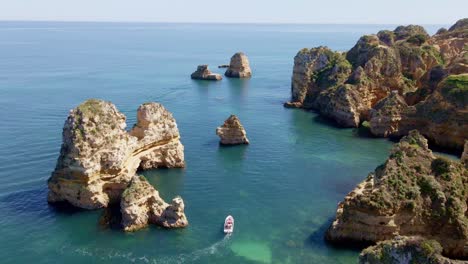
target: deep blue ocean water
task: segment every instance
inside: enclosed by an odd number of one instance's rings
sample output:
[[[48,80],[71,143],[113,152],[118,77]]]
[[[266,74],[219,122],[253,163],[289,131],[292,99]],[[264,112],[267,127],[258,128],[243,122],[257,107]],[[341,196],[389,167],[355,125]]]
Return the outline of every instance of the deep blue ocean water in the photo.
[[[388,140],[363,137],[358,129],[339,129],[311,112],[283,108],[282,103],[289,98],[294,54],[302,48],[323,45],[343,51],[352,47],[361,35],[375,33],[381,29],[393,29],[396,25],[261,25],[109,23],[9,22],[0,23],[0,263],[318,263],[356,263],[359,251],[332,248],[323,241],[323,235],[335,213],[337,203],[374,168],[385,160],[392,143]],[[62,128],[69,110],[88,98],[99,98],[111,101],[127,116],[129,127],[135,122],[138,105],[148,101],[161,102],[175,115],[185,147],[187,169],[155,170],[143,173],[167,201],[177,194],[184,198],[190,227],[180,230],[166,230],[153,227],[131,234],[100,228],[97,221],[102,211],[58,211],[46,203],[46,181],[54,167],[60,150]],[[213,72],[224,73],[215,66],[228,63],[231,56],[238,51],[244,51],[249,57],[254,76],[248,80],[228,79],[216,82],[190,80],[190,76],[198,64],[209,64]],[[221,148],[214,130],[231,114],[237,114],[246,128],[251,145]],[[226,214],[233,214],[236,220],[235,234],[226,238],[221,229]],[[427,26],[428,32],[433,33],[441,26]]]

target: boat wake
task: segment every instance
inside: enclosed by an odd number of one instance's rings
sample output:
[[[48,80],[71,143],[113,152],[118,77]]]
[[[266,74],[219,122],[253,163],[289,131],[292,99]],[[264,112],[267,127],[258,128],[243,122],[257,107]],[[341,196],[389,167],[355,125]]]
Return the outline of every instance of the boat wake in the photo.
[[[104,261],[109,260],[116,260],[118,259],[133,263],[169,264],[176,263],[190,263],[207,256],[218,254],[221,256],[223,253],[222,249],[226,247],[230,239],[230,235],[226,235],[223,239],[207,247],[189,253],[185,253],[173,256],[158,257],[147,255],[136,255],[131,252],[127,252],[109,249],[102,249],[87,247],[83,247],[71,249],[72,245],[65,245],[59,249],[59,253],[63,255],[69,255],[67,254],[77,255],[85,257],[91,257],[94,259],[99,259]]]

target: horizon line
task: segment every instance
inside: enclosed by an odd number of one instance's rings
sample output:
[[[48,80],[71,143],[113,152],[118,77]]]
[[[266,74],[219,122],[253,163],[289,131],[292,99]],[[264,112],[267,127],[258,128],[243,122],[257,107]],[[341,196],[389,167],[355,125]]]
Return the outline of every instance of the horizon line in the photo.
[[[127,23],[144,24],[142,23],[151,24],[215,24],[238,25],[451,25],[451,23],[392,23],[384,22],[386,23],[378,22],[380,23],[348,22],[339,22],[335,23],[327,22],[264,22],[228,22],[224,21],[220,22],[212,21],[203,22],[183,21],[147,21],[125,20],[117,21],[119,20],[39,20],[25,20],[21,19],[15,20],[6,20],[0,19],[0,23],[5,22],[49,22],[72,23]]]

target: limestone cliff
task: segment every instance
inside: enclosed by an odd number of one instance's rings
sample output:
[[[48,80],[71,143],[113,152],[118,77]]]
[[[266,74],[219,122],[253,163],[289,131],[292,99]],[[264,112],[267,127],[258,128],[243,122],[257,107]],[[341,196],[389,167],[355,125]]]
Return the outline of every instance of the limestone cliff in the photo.
[[[224,124],[216,129],[216,133],[220,138],[220,143],[224,145],[232,145],[245,144],[249,144],[249,141],[247,137],[246,132],[239,119],[236,115],[232,115],[227,119],[225,120]]]
[[[122,217],[122,226],[125,231],[134,231],[145,227],[150,224],[154,224],[170,228],[184,227],[188,225],[188,222],[184,213],[184,205],[183,201],[180,197],[174,198],[174,199],[171,205],[167,204],[159,195],[158,191],[142,176],[134,176],[128,188],[123,192],[120,204],[120,209]]]
[[[362,251],[360,255],[359,262],[361,264],[406,264],[415,263],[438,264],[466,264],[466,261],[456,260],[450,259],[442,256],[442,247],[436,240],[426,240],[420,237],[397,237],[392,240],[388,240],[380,242],[375,246],[370,247]]]
[[[252,72],[250,66],[249,61],[246,55],[242,52],[239,52],[234,54],[231,58],[229,66],[225,73],[226,77],[237,78],[248,78],[252,76]]]
[[[398,235],[418,236],[438,241],[443,247],[444,255],[456,258],[468,258],[468,221],[467,217],[468,185],[468,174],[466,168],[461,162],[453,161],[434,156],[427,144],[427,140],[414,129],[394,147],[388,160],[380,166],[352,191],[345,198],[338,206],[335,220],[328,230],[326,236],[327,240],[337,243],[350,242],[376,242],[393,238]]]
[[[468,136],[468,74],[462,74],[458,75],[450,75],[442,80],[432,93],[424,101],[412,106],[406,104],[403,97],[395,94],[388,97],[379,102],[371,111],[370,118],[370,129],[373,134],[381,136],[402,136],[407,134],[411,130],[416,129],[420,130],[423,135],[438,145],[450,148],[456,148],[461,149]]]
[[[364,121],[370,121],[372,133],[379,136],[398,136],[405,135],[412,129],[417,128],[432,141],[442,146],[461,149],[464,141],[468,136],[466,127],[468,123],[467,93],[468,85],[462,80],[468,72],[468,27],[467,18],[458,22],[448,30],[441,30],[431,38],[422,27],[413,25],[397,27],[394,31],[384,30],[374,35],[362,36],[353,48],[344,53],[331,51],[327,46],[300,50],[294,59],[294,64],[291,89],[291,101],[284,103],[286,107],[313,109],[334,120],[340,125],[346,127],[357,127]],[[458,83],[454,83],[453,78],[458,78]],[[452,96],[445,95],[452,92]],[[390,116],[384,115],[391,112]]]
[[[184,153],[176,123],[172,115],[159,103],[149,103],[141,105],[138,110],[138,122],[129,134],[126,130],[126,118],[112,103],[100,100],[92,99],[86,101],[70,112],[63,129],[63,141],[56,167],[48,182],[49,191],[48,202],[56,202],[65,201],[75,206],[88,209],[107,207],[109,203],[117,203],[120,199],[122,193],[133,177],[138,168],[145,169],[164,167],[171,168],[184,166]]]

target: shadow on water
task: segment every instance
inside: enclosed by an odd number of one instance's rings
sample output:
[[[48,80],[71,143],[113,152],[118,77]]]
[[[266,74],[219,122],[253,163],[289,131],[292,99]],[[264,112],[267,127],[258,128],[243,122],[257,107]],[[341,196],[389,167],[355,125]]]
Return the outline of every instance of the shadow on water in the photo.
[[[228,78],[226,77],[227,82],[228,82],[230,94],[232,98],[238,98],[243,99],[247,98],[250,84],[250,78]]]
[[[17,192],[9,194],[0,198],[0,207],[16,212],[19,214],[32,214],[47,215],[51,212],[54,213],[69,214],[69,215],[84,211],[86,210],[72,206],[68,203],[64,202],[49,204],[47,201],[47,188],[38,188],[30,190]]]
[[[305,247],[311,247],[316,249],[319,248],[323,250],[327,248],[339,250],[344,250],[344,249],[352,251],[359,252],[365,248],[373,244],[373,243],[356,242],[344,240],[343,242],[330,242],[325,238],[326,232],[334,220],[334,217],[330,217],[327,221],[323,223],[320,227],[307,238],[304,242]]]
[[[309,110],[306,111],[309,112],[317,113],[317,115],[312,118],[313,121],[320,124],[335,128],[344,128],[340,126],[339,126],[337,122],[336,122],[332,119],[319,114],[315,111]]]
[[[218,149],[219,157],[224,160],[223,161],[228,163],[231,162],[239,162],[243,161],[246,157],[246,153],[248,148],[248,145],[244,144],[240,145],[222,145],[220,142],[218,145]]]
[[[203,95],[207,95],[209,92],[211,88],[218,88],[221,86],[221,82],[223,81],[219,81],[201,80],[196,80],[192,79],[191,82],[192,84],[198,88],[198,90],[199,94]]]

